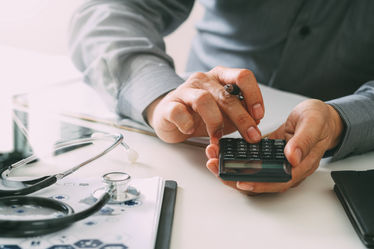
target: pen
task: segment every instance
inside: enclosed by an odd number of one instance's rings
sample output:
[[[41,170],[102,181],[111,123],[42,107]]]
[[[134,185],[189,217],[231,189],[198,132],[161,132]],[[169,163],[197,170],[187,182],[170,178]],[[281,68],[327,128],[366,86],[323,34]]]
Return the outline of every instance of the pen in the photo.
[[[225,91],[229,93],[231,95],[237,95],[239,99],[239,100],[243,100],[244,98],[241,93],[241,91],[239,87],[235,84],[228,84],[224,85],[224,87]]]

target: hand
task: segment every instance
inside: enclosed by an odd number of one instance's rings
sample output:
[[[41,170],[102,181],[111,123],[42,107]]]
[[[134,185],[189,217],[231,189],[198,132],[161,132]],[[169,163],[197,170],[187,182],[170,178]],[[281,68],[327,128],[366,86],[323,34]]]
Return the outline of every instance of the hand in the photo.
[[[260,120],[264,115],[263,99],[258,85],[252,72],[245,69],[233,69],[221,67],[217,67],[206,73],[195,73],[185,82],[176,89],[161,97],[155,101],[148,107],[146,112],[149,124],[153,127],[158,137],[167,142],[174,143],[183,141],[190,137],[199,136],[210,136],[212,143],[218,143],[218,139],[223,135],[238,130],[245,139],[249,142],[254,142],[261,139],[261,134],[257,127]],[[223,86],[228,83],[237,84],[241,90],[245,100],[241,101],[235,96],[228,93],[224,90]]]
[[[320,161],[326,151],[333,148],[338,145],[344,128],[342,120],[336,110],[331,106],[319,100],[306,100],[295,107],[284,124],[280,126],[277,130],[270,134],[269,138],[276,139],[285,139],[287,143],[284,151],[285,155],[292,166],[292,178],[289,182],[283,183],[245,182],[222,181],[227,185],[250,194],[283,192],[292,187],[296,186],[318,168]],[[208,159],[207,166],[210,171],[218,176],[218,157],[219,147],[215,144],[211,144],[206,148],[206,152]]]

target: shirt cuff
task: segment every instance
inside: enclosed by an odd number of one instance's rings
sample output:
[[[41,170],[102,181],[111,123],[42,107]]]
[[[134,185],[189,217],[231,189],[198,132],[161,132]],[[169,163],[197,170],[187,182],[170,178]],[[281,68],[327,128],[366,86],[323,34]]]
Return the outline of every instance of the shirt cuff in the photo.
[[[365,121],[367,120],[365,112],[366,107],[365,105],[366,97],[361,95],[351,95],[325,102],[328,104],[335,108],[335,109],[339,114],[345,126],[345,130],[344,130],[340,144],[333,149],[326,152],[324,156],[332,156],[332,160],[335,161],[346,157],[354,153],[359,153],[355,150],[360,147],[360,143],[365,140],[366,135],[365,134],[367,122]]]
[[[119,92],[117,108],[118,113],[140,123],[148,125],[146,120],[145,113],[146,108],[155,100],[159,97],[176,88],[185,81],[182,78],[178,76],[170,65],[166,63],[149,63],[142,66],[141,69],[136,71],[136,75],[129,80]]]

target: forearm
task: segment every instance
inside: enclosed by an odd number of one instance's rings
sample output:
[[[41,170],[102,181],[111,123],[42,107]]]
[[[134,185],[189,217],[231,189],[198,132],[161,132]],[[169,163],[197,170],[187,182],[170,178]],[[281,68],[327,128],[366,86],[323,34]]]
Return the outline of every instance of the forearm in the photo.
[[[169,1],[150,0],[124,1],[100,1],[89,1],[77,11],[72,20],[69,44],[73,61],[79,70],[84,73],[85,81],[94,87],[104,98],[109,105],[119,113],[141,122],[144,122],[142,114],[149,103],[161,95],[178,86],[183,81],[174,73],[172,60],[165,52],[165,47],[162,36],[176,28],[189,14],[193,1]]]
[[[353,154],[360,154],[374,149],[374,81],[370,81],[361,87],[352,95],[326,102],[331,105],[339,112],[340,116],[345,124],[345,130],[342,135],[341,142],[337,149],[334,151],[333,158],[337,160]]]

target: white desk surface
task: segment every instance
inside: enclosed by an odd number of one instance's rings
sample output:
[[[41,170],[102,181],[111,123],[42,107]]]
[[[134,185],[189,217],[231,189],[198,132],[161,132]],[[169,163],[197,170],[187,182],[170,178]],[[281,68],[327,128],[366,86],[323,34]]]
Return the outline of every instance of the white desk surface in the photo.
[[[333,190],[333,182],[330,176],[330,170],[356,169],[360,170],[373,168],[374,152],[333,163],[324,160],[319,169],[299,186],[284,193],[249,197],[224,185],[205,168],[206,159],[204,149],[186,144],[167,144],[154,137],[121,130],[127,143],[141,155],[138,162],[130,165],[119,148],[112,152],[89,167],[80,170],[79,175],[101,175],[108,171],[123,170],[135,177],[161,176],[166,179],[176,180],[178,184],[177,200],[170,248],[186,249],[195,248],[297,248],[340,248],[365,248],[357,236]],[[28,80],[28,90],[34,84],[38,84],[47,80],[54,82],[78,76],[67,57],[52,57],[0,46],[0,64],[5,73],[5,83],[2,75],[2,87],[10,85],[22,85],[26,76]],[[296,103],[301,101],[303,97],[279,93],[263,87],[267,112],[262,125],[263,132],[271,129],[283,119]],[[113,128],[106,127],[103,129],[119,132]],[[29,75],[20,75],[27,71]]]

